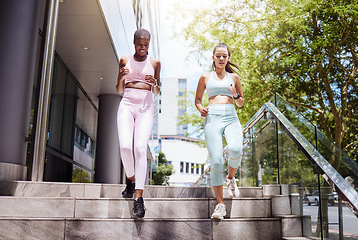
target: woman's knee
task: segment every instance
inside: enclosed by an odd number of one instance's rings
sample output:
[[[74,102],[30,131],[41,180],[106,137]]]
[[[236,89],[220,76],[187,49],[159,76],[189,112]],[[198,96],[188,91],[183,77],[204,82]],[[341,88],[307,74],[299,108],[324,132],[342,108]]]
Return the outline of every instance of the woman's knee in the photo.
[[[138,146],[134,147],[134,153],[136,157],[136,158],[140,158],[145,157],[147,153],[147,149],[146,146]]]
[[[223,174],[224,165],[223,162],[211,162],[210,164],[211,168],[215,173],[219,174]]]
[[[133,154],[133,152],[132,147],[128,145],[129,146],[122,146],[121,144],[120,148],[121,154],[124,155]]]
[[[233,146],[228,146],[228,149],[229,155],[235,158],[239,157],[240,155],[241,157],[242,151],[242,146],[240,145],[235,145]]]

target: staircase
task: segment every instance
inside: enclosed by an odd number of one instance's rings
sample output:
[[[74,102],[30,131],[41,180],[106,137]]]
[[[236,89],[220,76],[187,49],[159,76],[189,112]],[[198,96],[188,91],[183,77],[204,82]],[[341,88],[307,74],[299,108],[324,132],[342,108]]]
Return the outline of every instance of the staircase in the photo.
[[[125,185],[71,183],[23,182],[7,182],[0,183],[0,239],[72,239],[157,239],[209,239],[220,240],[224,239],[257,240],[304,239],[311,234],[310,216],[299,216],[299,204],[298,197],[289,196],[287,186],[271,185],[260,187],[240,188],[240,197],[233,199],[225,198],[225,203],[227,210],[227,217],[223,220],[211,220],[210,217],[216,204],[212,189],[207,187],[180,187],[146,186],[144,192],[144,200],[147,211],[144,219],[135,220],[132,216],[133,199],[124,199],[121,195]],[[225,190],[224,197],[228,196]]]

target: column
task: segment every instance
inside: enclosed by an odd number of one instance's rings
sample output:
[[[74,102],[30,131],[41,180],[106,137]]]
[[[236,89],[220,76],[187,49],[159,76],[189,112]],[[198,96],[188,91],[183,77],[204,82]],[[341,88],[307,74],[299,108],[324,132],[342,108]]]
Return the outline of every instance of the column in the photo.
[[[34,78],[40,11],[42,0],[12,0],[10,1],[0,1],[0,85],[0,131],[1,135],[0,140],[0,181],[25,180],[26,176],[26,159],[27,147],[26,140],[28,133],[33,83]]]
[[[122,166],[120,162],[120,153],[118,137],[117,124],[117,112],[118,108],[121,98],[119,95],[109,94],[104,94],[99,96],[99,102],[98,117],[96,149],[95,172],[94,182],[98,183],[102,183],[117,184],[122,182],[121,179]]]

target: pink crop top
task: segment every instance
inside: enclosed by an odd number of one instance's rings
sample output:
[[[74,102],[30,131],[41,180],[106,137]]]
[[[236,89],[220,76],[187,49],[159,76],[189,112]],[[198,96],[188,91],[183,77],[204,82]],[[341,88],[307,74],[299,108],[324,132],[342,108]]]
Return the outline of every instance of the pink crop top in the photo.
[[[129,73],[125,76],[125,83],[134,82],[143,82],[152,85],[152,84],[145,80],[145,75],[150,75],[154,76],[154,69],[151,63],[150,58],[151,57],[147,56],[146,60],[142,62],[136,61],[132,55],[125,66],[125,67],[129,69]]]

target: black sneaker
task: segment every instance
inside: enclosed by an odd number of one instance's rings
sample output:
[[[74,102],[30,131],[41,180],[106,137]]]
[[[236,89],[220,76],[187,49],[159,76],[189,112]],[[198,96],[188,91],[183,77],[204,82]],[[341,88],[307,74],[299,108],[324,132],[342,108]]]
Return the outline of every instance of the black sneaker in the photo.
[[[135,182],[134,184],[131,180],[127,179],[126,180],[126,187],[122,193],[122,196],[125,198],[133,198],[133,196],[135,189]]]
[[[134,216],[135,216],[139,218],[143,218],[145,214],[145,209],[144,202],[142,197],[140,197],[136,200],[134,200],[134,214],[133,212]]]

